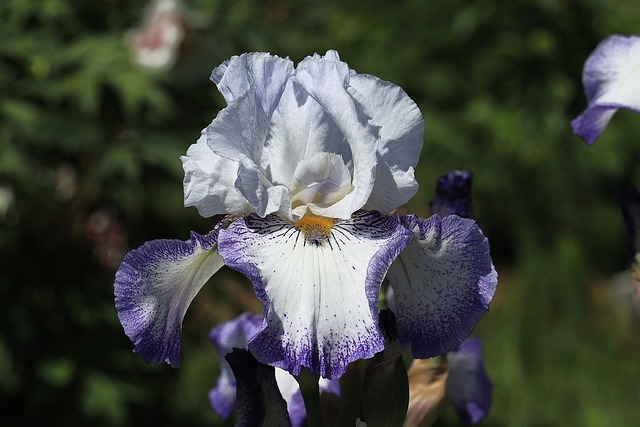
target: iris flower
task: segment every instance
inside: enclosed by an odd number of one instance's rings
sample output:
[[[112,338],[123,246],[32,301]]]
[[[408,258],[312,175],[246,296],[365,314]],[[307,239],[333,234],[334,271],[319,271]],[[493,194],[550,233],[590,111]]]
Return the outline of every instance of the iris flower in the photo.
[[[640,113],[640,36],[633,36],[611,35],[603,40],[585,62],[583,73],[583,84],[589,107],[580,115],[572,121],[573,132],[591,145],[606,127],[617,110],[623,108]]]
[[[180,365],[182,320],[191,301],[211,276],[225,264],[249,277],[263,306],[264,321],[246,345],[257,361],[298,374],[303,366],[327,379],[338,379],[351,361],[371,357],[384,348],[384,339],[378,323],[378,299],[382,280],[387,276],[396,296],[398,327],[402,343],[411,347],[415,358],[429,357],[452,350],[464,340],[487,309],[498,280],[491,261],[487,239],[474,221],[452,215],[444,218],[435,215],[425,220],[412,216],[400,217],[392,213],[417,193],[414,169],[422,148],[424,126],[421,111],[400,87],[370,75],[356,73],[332,50],[323,55],[312,55],[295,66],[290,60],[264,53],[250,53],[234,57],[213,70],[211,78],[228,103],[182,158],[185,175],[184,184],[185,206],[194,206],[203,217],[225,215],[206,236],[192,232],[190,240],[152,240],[126,255],[115,277],[115,301],[120,321],[138,353],[148,362]]]

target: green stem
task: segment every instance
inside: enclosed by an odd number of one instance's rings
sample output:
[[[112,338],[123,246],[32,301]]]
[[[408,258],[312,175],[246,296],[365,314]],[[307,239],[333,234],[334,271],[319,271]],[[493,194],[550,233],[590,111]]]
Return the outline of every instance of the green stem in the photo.
[[[299,384],[305,405],[307,416],[307,422],[310,427],[324,427],[324,420],[322,408],[318,381],[319,381],[319,376],[311,373],[307,369],[303,369],[299,375],[296,378]]]

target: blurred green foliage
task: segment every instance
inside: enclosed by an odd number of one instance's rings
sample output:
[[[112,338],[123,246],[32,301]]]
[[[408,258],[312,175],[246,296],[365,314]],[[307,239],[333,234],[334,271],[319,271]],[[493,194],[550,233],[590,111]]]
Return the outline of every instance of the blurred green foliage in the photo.
[[[326,1],[308,0],[185,0],[190,30],[175,67],[167,71],[150,71],[131,65],[123,35],[141,21],[144,0],[5,0],[0,5],[0,393],[3,425],[86,425],[123,426],[141,422],[163,425],[221,425],[206,400],[218,370],[206,334],[209,328],[247,308],[258,309],[249,283],[232,271],[224,271],[195,301],[185,319],[185,349],[182,369],[146,365],[132,350],[113,309],[113,273],[125,251],[153,238],[187,238],[190,229],[206,233],[214,224],[182,206],[182,171],[179,157],[225,104],[208,77],[211,69],[235,53],[264,50],[299,61],[308,54],[334,48],[357,72],[373,74],[402,86],[423,110],[427,126],[425,146],[417,173],[422,189],[408,210],[426,215],[435,178],[452,168],[467,168],[475,172],[474,201],[476,218],[490,239],[501,278],[497,297],[476,331],[485,341],[487,368],[496,385],[493,410],[485,426],[635,425],[640,329],[629,308],[629,299],[616,294],[610,276],[627,267],[622,221],[614,200],[615,191],[638,183],[640,120],[633,113],[621,112],[593,148],[571,135],[569,123],[586,105],[580,81],[583,62],[602,37],[610,33],[639,33],[637,4],[631,0],[612,2],[601,0],[480,0]],[[439,424],[456,425],[450,409]]]

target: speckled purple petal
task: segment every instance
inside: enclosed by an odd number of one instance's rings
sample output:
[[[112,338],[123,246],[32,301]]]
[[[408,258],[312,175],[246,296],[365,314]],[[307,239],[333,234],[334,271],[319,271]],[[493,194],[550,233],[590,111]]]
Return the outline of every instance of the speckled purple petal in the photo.
[[[174,367],[180,366],[181,348],[182,321],[189,305],[197,293],[208,280],[223,264],[221,257],[216,253],[217,229],[205,236],[192,232],[190,240],[155,240],[147,242],[137,249],[130,251],[124,258],[116,274],[114,283],[115,303],[119,318],[127,335],[134,344],[134,350],[148,363],[167,363]]]
[[[428,358],[450,351],[468,337],[477,322],[487,310],[497,285],[497,275],[491,260],[488,241],[474,221],[453,215],[442,218],[436,215],[421,221],[414,216],[403,217],[404,224],[415,233],[414,237],[390,268],[387,276],[395,294],[396,313],[400,340],[403,345],[411,344],[414,358]]]
[[[407,243],[413,233],[402,226],[396,216],[384,216],[376,212],[359,211],[351,219],[338,221],[334,226],[329,239],[321,244],[308,243],[300,231],[289,222],[273,215],[263,218],[253,215],[239,219],[220,233],[219,252],[227,265],[243,273],[253,281],[257,296],[262,300],[267,323],[260,332],[249,341],[249,349],[260,362],[280,367],[296,376],[304,366],[326,378],[337,379],[343,374],[348,364],[357,359],[371,357],[383,348],[384,341],[378,326],[378,296],[381,283],[390,264]]]
[[[431,212],[442,217],[450,215],[457,215],[464,218],[469,218],[472,216],[471,195],[472,172],[464,170],[453,170],[439,177],[436,182],[436,190],[434,199],[430,202]]]
[[[493,386],[485,371],[482,350],[482,344],[479,338],[470,338],[462,343],[459,348],[447,354],[447,360],[449,371],[446,383],[446,391],[452,402],[461,421],[465,424],[476,424],[486,417],[491,407]]]
[[[571,123],[574,133],[582,138],[587,144],[592,144],[606,127],[616,111],[622,107],[633,111],[640,112],[640,76],[638,71],[640,67],[640,36],[631,36],[611,35],[603,40],[585,62],[583,73],[583,84],[589,107]]]

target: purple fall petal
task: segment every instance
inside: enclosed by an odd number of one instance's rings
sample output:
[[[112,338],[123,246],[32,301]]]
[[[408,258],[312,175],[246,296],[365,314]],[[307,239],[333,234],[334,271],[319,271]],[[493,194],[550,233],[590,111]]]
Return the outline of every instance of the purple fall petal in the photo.
[[[453,215],[441,218],[437,214],[424,221],[412,215],[403,218],[406,227],[414,231],[414,237],[390,268],[387,276],[395,295],[396,313],[400,340],[403,345],[411,344],[414,358],[428,358],[450,351],[468,337],[477,322],[487,310],[497,285],[497,275],[491,260],[488,241],[474,221]]]
[[[148,363],[167,363],[174,367],[180,366],[181,348],[182,321],[189,305],[197,293],[208,280],[223,264],[222,260],[215,250],[217,239],[217,229],[205,236],[192,232],[190,240],[155,240],[147,242],[137,249],[130,251],[124,258],[116,274],[114,286],[115,304],[119,318],[127,335],[134,344],[134,350]]]

